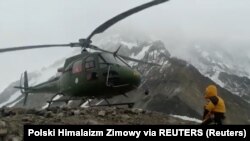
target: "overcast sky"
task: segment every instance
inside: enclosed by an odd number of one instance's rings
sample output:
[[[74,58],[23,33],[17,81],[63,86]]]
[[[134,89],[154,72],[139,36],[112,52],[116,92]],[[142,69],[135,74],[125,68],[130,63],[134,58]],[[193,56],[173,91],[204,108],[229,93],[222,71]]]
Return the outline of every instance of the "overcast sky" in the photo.
[[[244,49],[248,48],[250,44],[250,0],[171,0],[171,1],[145,10],[130,17],[120,22],[105,32],[128,30],[137,31],[157,39],[160,39],[167,43],[178,43],[180,51],[187,43],[194,42],[201,40],[212,41],[216,43],[224,43],[231,44],[230,49],[236,50],[238,44],[241,44]],[[90,32],[96,27],[108,19],[130,8],[149,1],[150,0],[0,0],[0,48],[38,44],[67,43],[76,41],[80,38],[87,37]],[[19,78],[21,73],[25,70],[31,71],[40,70],[43,66],[47,66],[58,59],[69,55],[72,49],[68,48],[57,48],[53,49],[46,49],[23,51],[11,53],[4,53],[0,54],[0,64],[1,68],[0,79],[0,91],[9,83]],[[99,35],[100,39],[103,34]],[[170,51],[174,51],[173,47]]]

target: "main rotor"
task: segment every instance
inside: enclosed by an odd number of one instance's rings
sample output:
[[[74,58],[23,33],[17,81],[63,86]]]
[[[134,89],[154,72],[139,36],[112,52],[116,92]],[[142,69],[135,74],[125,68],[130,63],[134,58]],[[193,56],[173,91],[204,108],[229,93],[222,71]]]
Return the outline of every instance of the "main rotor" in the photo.
[[[23,50],[32,49],[44,48],[59,47],[80,47],[83,49],[81,50],[86,50],[87,48],[104,52],[108,53],[112,53],[112,52],[105,50],[102,49],[94,45],[93,45],[91,40],[94,35],[98,34],[103,32],[116,23],[124,19],[129,16],[134,14],[147,8],[163,3],[168,1],[170,0],[153,0],[149,2],[133,8],[118,15],[110,19],[99,26],[86,38],[82,38],[77,41],[79,42],[74,42],[66,44],[51,44],[37,45],[23,46],[6,48],[2,48],[0,49],[0,53],[7,52]],[[131,58],[125,56],[119,55],[119,57],[121,57],[126,60],[134,61],[139,62],[144,62],[142,61]],[[117,51],[114,55],[118,56]]]

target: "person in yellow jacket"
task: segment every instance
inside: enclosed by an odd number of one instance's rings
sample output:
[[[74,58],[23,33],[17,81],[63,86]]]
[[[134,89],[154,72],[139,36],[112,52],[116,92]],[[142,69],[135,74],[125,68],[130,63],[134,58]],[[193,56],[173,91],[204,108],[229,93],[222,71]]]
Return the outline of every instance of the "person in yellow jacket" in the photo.
[[[217,87],[214,85],[210,85],[206,88],[205,93],[205,98],[207,101],[206,106],[205,104],[204,109],[203,120],[202,125],[207,125],[213,122],[217,125],[221,125],[222,124],[224,119],[225,119],[225,115],[226,109],[225,104],[223,99],[217,95]]]

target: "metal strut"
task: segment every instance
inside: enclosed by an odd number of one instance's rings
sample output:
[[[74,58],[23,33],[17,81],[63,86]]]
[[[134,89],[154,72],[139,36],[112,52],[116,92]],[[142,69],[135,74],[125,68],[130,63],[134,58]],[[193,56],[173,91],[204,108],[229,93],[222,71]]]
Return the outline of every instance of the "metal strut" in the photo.
[[[108,87],[112,86],[109,84],[109,80],[110,70],[111,66],[109,64],[108,68],[106,80],[106,86]]]
[[[108,106],[110,106],[110,103],[106,98],[104,99]]]
[[[108,107],[113,106],[126,105],[130,108],[132,108],[134,105],[134,103],[132,102],[118,103],[110,103],[106,98],[104,99],[107,104],[103,104],[90,106],[91,107],[95,107],[106,106],[110,106]]]
[[[49,104],[48,107],[49,109],[52,102],[54,102],[53,99],[59,94],[56,94],[53,96],[52,97],[49,101],[46,102]]]
[[[65,102],[66,105],[68,105],[69,101],[72,100],[72,97],[70,97],[66,99],[61,99],[53,100],[57,95],[61,95],[60,94],[56,94],[48,101],[46,102],[49,103],[48,108],[49,108],[52,103],[55,102]]]

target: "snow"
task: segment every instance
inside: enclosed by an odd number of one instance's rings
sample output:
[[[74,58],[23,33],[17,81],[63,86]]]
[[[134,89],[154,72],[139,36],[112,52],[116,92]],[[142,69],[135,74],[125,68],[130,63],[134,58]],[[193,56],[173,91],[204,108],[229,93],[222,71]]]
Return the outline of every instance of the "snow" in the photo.
[[[178,115],[170,115],[170,116],[184,120],[189,121],[196,122],[197,123],[201,123],[202,121],[198,119],[190,117]]]
[[[151,46],[150,45],[148,46],[143,47],[143,49],[136,55],[132,54],[130,57],[140,60],[144,57],[146,52],[148,51]]]
[[[127,63],[131,66],[135,66],[139,64],[136,62],[130,61]]]
[[[1,85],[0,88],[0,96],[6,87],[7,88],[9,84],[4,84],[6,85]]]
[[[20,91],[15,92],[13,95],[12,94],[8,100],[0,104],[0,107],[5,106],[5,105],[14,101],[23,94],[20,93]]]
[[[25,97],[23,97],[21,98],[10,105],[9,105],[6,107],[11,107],[9,108],[13,107],[23,99]]]
[[[93,101],[90,99],[89,100],[85,100],[87,101],[80,106],[80,107],[85,108],[89,107],[89,102]]]
[[[191,64],[192,64],[197,68],[204,74],[206,75],[206,72],[212,68],[214,69],[214,71],[226,72],[226,73],[235,75],[240,76],[244,76],[250,78],[250,73],[248,56],[247,55],[237,56],[236,57],[234,53],[228,53],[227,50],[222,50],[218,49],[212,50],[206,50],[206,47],[202,48],[198,45],[195,45],[195,49],[193,52],[196,54],[190,54],[191,56],[190,55],[192,61]]]
[[[89,107],[89,103],[87,103],[92,101],[92,99],[89,99],[89,102],[87,99],[80,107],[84,108],[88,108]],[[101,104],[104,100],[99,100],[101,101],[95,102],[97,103],[93,105],[97,105],[96,106]]]
[[[53,98],[53,102],[54,101],[59,99],[64,96],[62,95],[57,95]]]
[[[164,62],[163,63],[161,67],[160,72],[161,73],[162,73],[164,69],[168,68],[168,66],[169,68],[171,64],[167,61],[166,61]]]
[[[68,103],[69,106],[73,101],[74,100],[69,100]]]
[[[205,51],[202,51],[201,54],[204,58],[207,58],[209,55],[209,53]]]
[[[213,76],[211,76],[212,81],[213,80],[214,81],[223,88],[225,87],[225,84],[219,79],[219,75],[221,73],[218,71],[217,70]]]
[[[49,104],[50,103],[46,103],[41,109],[45,109],[48,108]]]
[[[125,46],[126,46],[130,49],[131,49],[136,46],[138,45],[135,43],[122,41],[120,43]]]

